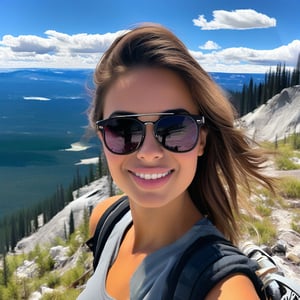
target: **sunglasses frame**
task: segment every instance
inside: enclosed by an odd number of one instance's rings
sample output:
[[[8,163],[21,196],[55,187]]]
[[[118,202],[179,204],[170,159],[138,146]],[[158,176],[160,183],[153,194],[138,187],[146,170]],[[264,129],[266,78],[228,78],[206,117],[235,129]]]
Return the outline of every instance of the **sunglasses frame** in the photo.
[[[159,141],[157,136],[154,131],[154,135],[158,143],[165,149],[172,152],[177,153],[183,153],[191,151],[196,145],[199,138],[199,131],[200,127],[205,125],[205,117],[202,115],[193,115],[188,113],[182,112],[178,113],[174,112],[163,112],[159,113],[155,113],[133,114],[115,115],[109,118],[102,120],[97,121],[96,124],[97,128],[101,133],[103,137],[104,143],[106,147],[111,153],[119,155],[127,155],[139,150],[142,145],[144,141],[145,137],[145,129],[148,124],[152,124],[155,129],[155,124],[160,121],[165,117],[172,116],[187,116],[195,121],[198,129],[198,136],[192,148],[184,151],[174,151],[168,148]],[[123,153],[119,153],[112,150],[108,146],[106,142],[105,131],[104,126],[105,128],[106,123],[113,119],[123,119],[126,118],[133,119],[143,125],[143,131],[141,136],[141,140],[136,148],[130,151]],[[157,116],[162,117],[154,121],[142,121],[137,118],[142,117],[146,116]]]

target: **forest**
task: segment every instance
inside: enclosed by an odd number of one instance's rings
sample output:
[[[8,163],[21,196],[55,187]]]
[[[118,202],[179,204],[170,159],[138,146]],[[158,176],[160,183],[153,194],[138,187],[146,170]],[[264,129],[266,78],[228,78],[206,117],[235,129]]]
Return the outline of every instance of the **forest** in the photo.
[[[275,95],[281,92],[285,88],[286,88],[300,84],[300,54],[299,52],[297,63],[295,67],[291,70],[286,68],[285,64],[278,64],[275,70],[270,69],[269,72],[265,73],[265,78],[263,83],[255,84],[252,78],[250,79],[249,83],[243,85],[242,91],[229,91],[231,101],[235,107],[239,114],[239,116],[243,116],[252,111],[261,105],[264,104]]]

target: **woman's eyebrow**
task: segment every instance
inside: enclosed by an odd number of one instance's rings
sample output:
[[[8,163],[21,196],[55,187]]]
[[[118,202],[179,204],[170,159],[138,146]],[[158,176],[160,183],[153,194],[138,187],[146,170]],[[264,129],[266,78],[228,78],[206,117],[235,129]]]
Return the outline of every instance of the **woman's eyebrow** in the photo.
[[[127,111],[115,111],[108,117],[110,118],[118,116],[133,115],[137,115],[141,113],[139,113]],[[166,113],[171,113],[178,114],[183,113],[187,113],[189,112],[184,109],[178,108],[180,109],[165,110],[167,111],[157,112],[153,112],[154,116],[155,114]],[[149,113],[150,116],[153,113]]]
[[[135,112],[125,111],[116,111],[112,113],[109,117],[109,118],[119,116],[129,115],[136,114]]]

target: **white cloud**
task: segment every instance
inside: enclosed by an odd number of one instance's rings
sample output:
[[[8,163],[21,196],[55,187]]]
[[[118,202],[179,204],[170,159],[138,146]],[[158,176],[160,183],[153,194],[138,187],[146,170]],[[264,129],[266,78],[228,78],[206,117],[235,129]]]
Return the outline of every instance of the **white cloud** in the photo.
[[[73,35],[69,35],[52,30],[49,30],[45,32],[54,43],[60,46],[60,48],[67,48],[70,52],[79,53],[89,53],[104,52],[118,35],[125,33],[125,31],[121,31],[114,33],[107,33],[102,35],[98,34],[90,34],[82,33]]]
[[[6,68],[13,67],[17,67],[21,68],[26,67],[59,67],[82,68],[94,68],[99,59],[104,52],[110,45],[116,37],[126,32],[120,31],[114,33],[98,34],[89,34],[83,33],[72,35],[58,32],[54,30],[47,30],[45,33],[46,37],[42,37],[31,35],[22,35],[18,36],[6,35],[0,41],[0,66]]]
[[[295,67],[300,50],[300,40],[295,40],[290,43],[271,50],[259,50],[242,47],[232,48],[228,48],[204,54],[200,50],[199,52],[191,51],[192,54],[203,68],[210,71],[229,72],[248,72],[252,73],[259,72],[267,72],[271,66],[275,66],[280,63],[284,63],[291,68]]]
[[[36,36],[30,35],[24,36],[26,35],[21,35],[17,37],[15,37],[11,35],[5,35],[0,43],[0,44],[8,47],[14,52],[32,52],[42,54],[54,51],[56,50],[56,47],[50,40]]]
[[[199,27],[203,30],[233,29],[237,30],[241,30],[259,28],[267,28],[276,26],[276,18],[271,18],[264,14],[259,13],[252,9],[238,9],[233,11],[217,10],[213,11],[213,17],[214,17],[212,21],[207,21],[204,15],[199,15],[197,19],[193,19],[194,25]]]
[[[3,68],[24,68],[28,67],[37,68],[41,67],[48,68],[94,68],[104,52],[116,37],[123,33],[124,31],[114,33],[98,34],[87,34],[83,33],[70,35],[52,30],[47,30],[44,37],[29,35],[17,36],[5,35],[0,42],[0,66]],[[275,66],[279,63],[286,63],[287,66],[295,67],[300,49],[300,40],[295,40],[290,43],[274,49],[266,50],[260,50],[238,47],[221,49],[214,41],[208,41],[203,45],[199,51],[191,51],[191,53],[206,71],[235,72],[266,72],[271,66]],[[202,48],[205,52],[201,52]]]
[[[208,41],[203,45],[200,45],[199,48],[205,50],[216,50],[221,48],[217,43],[210,40]]]

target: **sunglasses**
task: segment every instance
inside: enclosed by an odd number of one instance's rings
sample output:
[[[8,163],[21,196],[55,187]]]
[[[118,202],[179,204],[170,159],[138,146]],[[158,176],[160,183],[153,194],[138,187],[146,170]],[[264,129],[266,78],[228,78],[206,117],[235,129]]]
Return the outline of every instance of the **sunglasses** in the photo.
[[[205,120],[204,116],[187,114],[183,113],[166,112],[164,113],[138,114],[122,115],[114,116],[104,120],[97,121],[96,124],[103,137],[104,143],[108,150],[114,154],[123,155],[129,154],[138,150],[142,145],[145,138],[146,130],[146,125],[152,124],[154,135],[159,144],[169,151],[177,153],[182,153],[190,151],[195,147],[198,141],[200,127],[205,124]],[[145,116],[159,116],[160,118],[156,121],[147,121],[143,122],[137,118]]]

